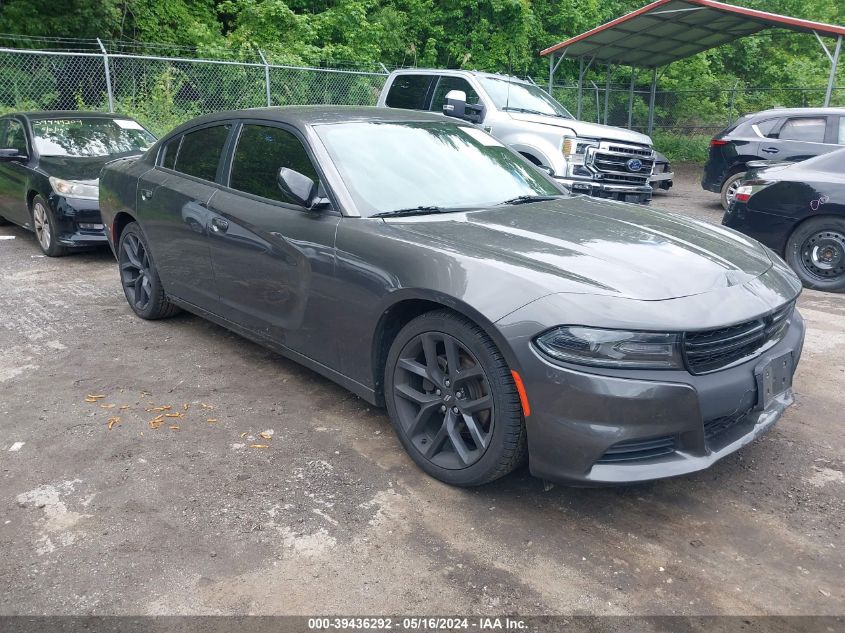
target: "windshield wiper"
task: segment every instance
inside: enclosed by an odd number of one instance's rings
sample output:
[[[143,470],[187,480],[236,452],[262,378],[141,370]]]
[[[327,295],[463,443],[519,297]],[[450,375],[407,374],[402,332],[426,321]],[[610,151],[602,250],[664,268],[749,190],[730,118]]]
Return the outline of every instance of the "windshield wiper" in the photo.
[[[429,214],[436,213],[442,213],[449,212],[451,209],[444,208],[432,205],[423,205],[421,206],[413,207],[394,210],[381,212],[374,214],[369,217],[387,217],[408,216]]]
[[[523,195],[501,202],[496,206],[513,205],[526,204],[535,202],[539,202],[553,200],[565,197],[564,195]]]
[[[530,114],[535,114],[545,116],[549,116],[556,117],[561,115],[553,113],[539,111],[537,110],[511,106],[507,106],[501,109],[507,111],[511,111]]]

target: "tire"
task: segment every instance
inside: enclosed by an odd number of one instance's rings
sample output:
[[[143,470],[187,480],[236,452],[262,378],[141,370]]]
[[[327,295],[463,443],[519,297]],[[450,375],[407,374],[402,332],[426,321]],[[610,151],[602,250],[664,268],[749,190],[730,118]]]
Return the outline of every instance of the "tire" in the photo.
[[[813,218],[799,225],[789,237],[785,252],[785,259],[801,280],[803,285],[808,288],[832,292],[845,292],[845,218],[841,217],[826,216]]]
[[[735,193],[735,189],[739,186],[740,181],[745,177],[746,173],[744,171],[732,175],[727,179],[724,182],[721,189],[721,203],[724,210],[728,210],[729,207]]]
[[[144,319],[153,320],[168,318],[179,312],[179,308],[168,299],[164,291],[145,237],[137,222],[131,222],[124,229],[120,237],[118,249],[118,260],[121,282],[126,299],[135,314]]]
[[[66,247],[59,245],[56,241],[57,230],[58,226],[53,213],[49,206],[40,195],[33,198],[31,211],[33,227],[39,246],[44,254],[49,257],[60,257],[65,255],[69,252]]]
[[[399,332],[389,351],[385,371],[385,398],[389,415],[400,442],[420,468],[436,479],[455,486],[477,486],[491,482],[511,472],[523,462],[527,453],[526,433],[519,396],[507,363],[494,343],[481,328],[467,319],[447,310],[439,310],[416,317]]]

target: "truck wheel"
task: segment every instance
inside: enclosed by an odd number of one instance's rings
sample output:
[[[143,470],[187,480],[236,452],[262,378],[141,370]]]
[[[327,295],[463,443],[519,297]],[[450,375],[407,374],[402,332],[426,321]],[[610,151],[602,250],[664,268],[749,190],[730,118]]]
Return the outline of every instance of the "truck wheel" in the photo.
[[[794,230],[787,243],[785,255],[787,262],[796,273],[805,287],[830,292],[845,292],[845,218],[837,217],[817,217],[805,222]]]
[[[475,324],[461,316],[446,310],[438,310],[418,317],[407,324],[399,333],[390,348],[385,371],[385,398],[390,418],[400,441],[418,466],[430,475],[448,484],[460,486],[476,486],[490,482],[509,473],[523,461],[527,451],[526,435],[519,396],[507,363],[493,341]]]
[[[741,181],[745,176],[745,171],[731,175],[723,184],[721,190],[721,203],[724,210],[728,210],[729,207],[740,185]]]

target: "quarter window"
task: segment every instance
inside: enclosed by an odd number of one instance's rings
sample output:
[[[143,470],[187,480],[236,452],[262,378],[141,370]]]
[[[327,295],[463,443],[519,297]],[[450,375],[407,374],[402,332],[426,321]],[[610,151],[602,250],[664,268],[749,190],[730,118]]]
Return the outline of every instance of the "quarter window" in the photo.
[[[466,103],[475,105],[479,103],[479,97],[477,93],[465,79],[458,77],[451,77],[445,76],[440,78],[436,87],[430,108],[431,111],[437,112],[441,112],[445,101],[446,95],[452,90],[460,90],[466,93]]]
[[[161,166],[170,169],[174,169],[178,150],[179,148],[179,143],[182,137],[180,136],[170,141],[163,147],[162,151]]]
[[[388,107],[396,108],[422,110],[426,109],[426,98],[431,82],[436,77],[429,75],[399,75],[395,79],[389,91],[385,102]]]
[[[809,142],[823,143],[825,135],[826,118],[818,117],[820,118],[795,118],[787,119],[776,137],[782,140],[791,140]]]
[[[230,125],[219,125],[201,129],[184,135],[178,154],[174,168],[177,171],[209,181],[215,181],[218,166],[229,131]]]
[[[282,202],[293,204],[299,204],[284,194],[278,186],[277,176],[281,168],[286,167],[301,173],[317,182],[319,177],[303,145],[298,138],[288,131],[277,127],[254,124],[245,124],[242,129],[233,159],[230,183],[231,187],[240,191]]]

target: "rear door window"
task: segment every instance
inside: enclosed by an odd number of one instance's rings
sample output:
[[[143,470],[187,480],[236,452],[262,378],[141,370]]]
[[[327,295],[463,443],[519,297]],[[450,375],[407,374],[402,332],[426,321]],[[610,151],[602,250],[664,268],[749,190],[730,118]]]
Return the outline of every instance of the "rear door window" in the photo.
[[[299,204],[286,196],[279,187],[277,178],[280,168],[285,167],[301,173],[318,183],[319,177],[301,141],[291,132],[278,127],[255,124],[245,124],[241,131],[233,159],[230,181],[230,187],[237,190],[288,204]]]
[[[432,81],[438,78],[432,75],[399,75],[395,79],[388,92],[385,103],[389,107],[406,109],[425,110],[427,105],[427,96]]]
[[[826,117],[802,117],[800,118],[791,118],[787,119],[775,137],[784,140],[788,140],[808,142],[823,143],[825,138],[826,121]]]
[[[445,102],[446,94],[452,90],[459,90],[465,92],[466,96],[466,103],[471,104],[478,104],[480,100],[479,95],[465,79],[457,77],[442,76],[439,80],[435,89],[430,108],[431,111],[437,112],[441,112]]]
[[[230,125],[216,125],[185,134],[182,141],[174,167],[175,170],[201,179],[213,182],[216,177],[218,167],[225,143],[229,133]]]

